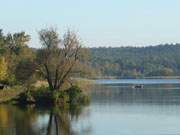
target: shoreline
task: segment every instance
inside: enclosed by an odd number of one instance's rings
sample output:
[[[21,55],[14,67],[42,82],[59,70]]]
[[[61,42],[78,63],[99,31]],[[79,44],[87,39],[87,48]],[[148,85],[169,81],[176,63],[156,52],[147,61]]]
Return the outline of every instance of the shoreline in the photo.
[[[125,77],[111,76],[103,76],[99,77],[94,77],[86,80],[91,80],[106,79],[180,79],[180,76],[154,76],[140,77]]]

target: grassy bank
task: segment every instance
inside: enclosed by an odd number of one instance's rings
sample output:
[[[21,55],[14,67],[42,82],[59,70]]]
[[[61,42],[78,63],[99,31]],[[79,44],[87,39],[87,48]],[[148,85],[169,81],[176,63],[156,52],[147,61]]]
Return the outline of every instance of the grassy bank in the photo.
[[[63,85],[61,89],[66,89],[71,86],[71,84],[79,86],[82,91],[86,93],[86,91],[87,93],[89,89],[93,83],[96,83],[94,82],[96,81],[85,78],[79,78],[75,77],[77,78],[71,78],[71,81],[67,82]],[[35,87],[37,89],[43,86],[46,87],[48,87],[48,83],[45,81],[37,81],[34,85],[33,83],[33,87]]]
[[[48,87],[48,85],[46,81],[37,81],[34,85],[33,83],[31,88],[27,91],[27,86],[23,86],[19,85],[17,86],[7,87],[2,90],[0,90],[0,103],[4,103],[6,102],[13,101],[13,99],[18,99],[22,94],[25,98],[32,99],[38,101],[42,100],[45,104],[45,100],[52,100],[52,98],[55,99],[60,97],[61,101],[62,102],[67,100],[71,97],[68,96],[71,94],[77,98],[76,95],[81,96],[80,100],[81,99],[82,101],[82,97],[87,97],[89,93],[89,89],[93,83],[93,80],[86,79],[82,78],[72,78],[72,81],[74,86],[78,86],[78,89],[81,91],[78,93],[71,93],[70,91],[69,95],[67,92],[62,92],[65,91],[71,87],[70,83],[65,84],[61,89],[61,90],[60,94],[59,92],[51,93],[51,92]]]
[[[15,98],[21,93],[24,91],[22,86],[14,86],[12,87],[5,88],[2,90],[0,90],[0,103],[2,103],[10,101]]]

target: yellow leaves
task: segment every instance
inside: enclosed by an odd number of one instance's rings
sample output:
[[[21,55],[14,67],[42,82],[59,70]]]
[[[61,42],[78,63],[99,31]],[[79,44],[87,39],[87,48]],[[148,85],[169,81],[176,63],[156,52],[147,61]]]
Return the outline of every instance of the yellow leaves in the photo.
[[[0,80],[2,80],[6,79],[7,75],[7,64],[4,57],[0,57]]]

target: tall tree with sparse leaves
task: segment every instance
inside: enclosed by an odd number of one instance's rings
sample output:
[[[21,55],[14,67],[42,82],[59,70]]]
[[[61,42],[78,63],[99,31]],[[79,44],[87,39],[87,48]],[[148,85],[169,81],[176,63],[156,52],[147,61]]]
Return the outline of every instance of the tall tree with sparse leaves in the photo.
[[[76,65],[79,59],[79,56],[81,47],[80,43],[76,34],[70,31],[67,31],[64,35],[62,39],[61,40],[56,30],[52,28],[48,29],[44,29],[39,32],[39,35],[41,43],[43,47],[39,51],[37,55],[38,70],[41,74],[47,81],[51,90],[57,90],[61,88],[61,87],[67,80],[69,78],[74,66]]]

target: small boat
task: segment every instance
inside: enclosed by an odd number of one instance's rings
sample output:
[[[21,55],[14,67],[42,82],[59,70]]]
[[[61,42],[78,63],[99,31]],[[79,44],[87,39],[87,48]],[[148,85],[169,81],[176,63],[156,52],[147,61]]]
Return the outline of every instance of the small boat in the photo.
[[[132,88],[137,89],[142,89],[143,87],[143,85],[141,84],[136,84],[138,85],[133,85]]]

